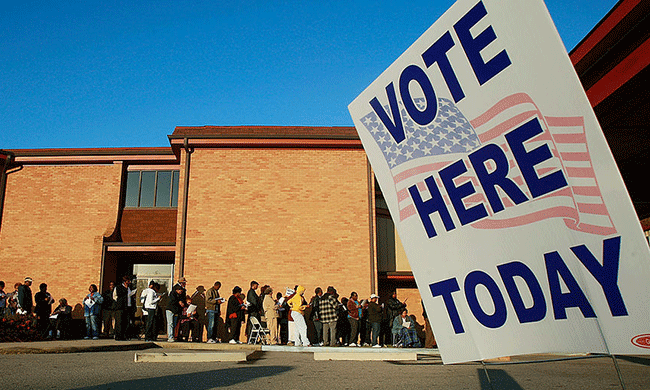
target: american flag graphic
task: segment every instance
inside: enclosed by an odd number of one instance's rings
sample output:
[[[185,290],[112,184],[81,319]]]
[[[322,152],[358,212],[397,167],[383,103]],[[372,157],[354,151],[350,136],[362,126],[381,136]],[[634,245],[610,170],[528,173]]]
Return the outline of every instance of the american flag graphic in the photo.
[[[459,185],[470,180],[477,192],[463,199],[466,209],[483,202],[490,216],[470,224],[476,229],[501,229],[525,225],[551,218],[561,218],[569,229],[599,235],[610,235],[616,231],[601,194],[592,164],[585,134],[584,118],[580,117],[557,117],[543,116],[531,97],[524,93],[517,93],[503,99],[478,117],[469,121],[450,99],[438,98],[438,112],[435,120],[428,125],[421,126],[411,120],[400,101],[400,110],[406,138],[398,145],[373,110],[360,119],[381,150],[390,168],[399,204],[399,221],[418,215],[408,192],[409,187],[416,185],[426,201],[428,191],[424,179],[448,165],[463,158],[469,171],[454,180]],[[525,143],[527,150],[531,150],[543,144],[547,144],[554,157],[535,166],[539,178],[561,169],[569,185],[552,193],[533,199],[529,191],[505,140],[504,135],[523,124],[534,119],[538,120],[544,132]],[[514,181],[530,200],[517,206],[509,198],[501,189],[497,187],[505,208],[504,212],[493,213],[467,157],[470,152],[487,143],[497,143],[507,154],[511,163],[508,178]],[[427,106],[424,98],[414,100],[421,111]],[[451,208],[451,202],[442,190],[446,205]],[[436,178],[437,187],[443,188],[442,183]],[[491,169],[488,161],[487,168]]]

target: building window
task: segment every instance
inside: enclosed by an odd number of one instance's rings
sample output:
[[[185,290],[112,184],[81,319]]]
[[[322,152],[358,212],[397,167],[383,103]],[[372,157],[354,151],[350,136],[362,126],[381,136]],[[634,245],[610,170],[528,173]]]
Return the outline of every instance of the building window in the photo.
[[[376,210],[377,254],[378,272],[392,272],[397,270],[396,264],[395,231],[394,225],[389,212],[388,207],[378,186],[377,185],[376,190],[375,206]]]
[[[138,207],[142,208],[165,207],[177,207],[178,195],[179,171],[175,170],[147,171],[129,171],[127,174],[125,207]]]

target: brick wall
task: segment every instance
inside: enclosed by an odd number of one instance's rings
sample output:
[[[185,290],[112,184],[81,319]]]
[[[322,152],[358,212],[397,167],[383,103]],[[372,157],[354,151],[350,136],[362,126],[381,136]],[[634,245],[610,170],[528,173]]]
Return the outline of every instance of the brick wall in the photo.
[[[196,149],[191,158],[191,164],[185,262],[185,274],[190,292],[198,285],[211,286],[216,279],[222,282],[221,296],[228,296],[235,284],[247,292],[251,280],[272,285],[276,292],[298,284],[305,285],[308,300],[315,287],[333,285],[346,297],[352,289],[367,297],[371,290],[371,261],[368,204],[367,164],[364,150],[302,149]],[[185,152],[182,152],[178,222],[177,265],[180,245]]]
[[[122,213],[121,225],[120,225],[122,242],[143,243],[158,243],[175,242],[176,235],[177,209],[125,209]]]
[[[71,306],[80,305],[75,312],[78,316],[81,302],[91,283],[100,284],[101,256],[103,236],[111,234],[116,224],[120,186],[121,164],[110,165],[64,166],[24,166],[22,170],[8,174],[2,229],[0,233],[0,279],[6,282],[8,291],[13,291],[13,284],[24,280],[25,276],[31,276],[34,281],[32,291],[37,293],[39,283],[48,283],[48,290],[56,300],[65,296]]]

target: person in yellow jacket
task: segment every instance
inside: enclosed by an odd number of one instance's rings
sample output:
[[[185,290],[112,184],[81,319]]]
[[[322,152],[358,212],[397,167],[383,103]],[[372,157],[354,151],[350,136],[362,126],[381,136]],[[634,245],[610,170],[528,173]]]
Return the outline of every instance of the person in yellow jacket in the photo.
[[[307,337],[307,326],[304,317],[304,312],[308,307],[308,306],[303,296],[305,291],[304,287],[299,285],[296,289],[295,294],[287,302],[291,310],[290,314],[296,328],[297,336],[296,334],[295,346],[311,346],[308,338]]]

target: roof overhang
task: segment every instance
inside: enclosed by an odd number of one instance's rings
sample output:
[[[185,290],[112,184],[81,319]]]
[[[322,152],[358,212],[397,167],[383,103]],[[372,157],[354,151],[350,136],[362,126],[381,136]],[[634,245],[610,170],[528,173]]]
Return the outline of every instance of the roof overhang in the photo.
[[[178,160],[169,147],[162,147],[160,148],[90,148],[68,149],[25,149],[11,150],[10,152],[14,155],[13,164],[20,165],[36,165],[49,164],[53,165],[72,164],[110,164],[118,162],[139,163],[178,164]]]
[[[168,136],[173,152],[178,155],[181,148],[187,147],[192,148],[196,147],[213,148],[327,148],[362,149],[362,144],[354,127],[318,127],[296,126],[204,126],[194,127],[178,126],[173,134]]]
[[[650,2],[641,0],[621,0],[614,7],[572,51],[570,57],[600,124],[640,219],[650,217],[650,194],[644,179],[650,167],[650,92],[647,87],[650,83]]]

